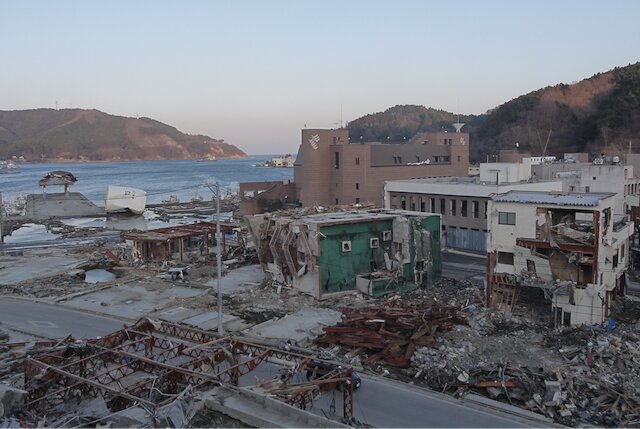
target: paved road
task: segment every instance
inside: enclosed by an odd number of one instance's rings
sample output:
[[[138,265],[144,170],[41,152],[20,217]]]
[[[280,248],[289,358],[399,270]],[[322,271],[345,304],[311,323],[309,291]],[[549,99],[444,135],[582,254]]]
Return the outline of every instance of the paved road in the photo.
[[[8,327],[32,334],[49,338],[61,338],[71,334],[77,339],[94,337],[107,334],[122,328],[124,322],[114,319],[76,311],[51,305],[11,299],[0,298],[0,323]]]
[[[447,252],[446,251],[442,253],[442,276],[452,278],[458,280],[462,280],[466,279],[482,281],[486,267],[486,258],[481,256],[470,256]]]
[[[355,396],[355,417],[361,421],[377,427],[439,427],[446,428],[457,427],[477,428],[497,427],[524,427],[545,426],[541,420],[536,422],[484,407],[467,404],[462,401],[434,392],[400,383],[363,376],[363,381]]]

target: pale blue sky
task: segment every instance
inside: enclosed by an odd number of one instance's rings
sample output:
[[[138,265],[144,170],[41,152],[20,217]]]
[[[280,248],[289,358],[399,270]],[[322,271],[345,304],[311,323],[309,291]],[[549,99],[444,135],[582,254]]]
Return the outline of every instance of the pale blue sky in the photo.
[[[640,61],[640,0],[524,1],[511,0],[499,1],[248,1],[38,1],[0,0],[0,110],[54,107],[95,108],[115,115],[148,116],[172,125],[185,132],[225,139],[250,153],[275,153],[296,151],[302,126],[332,128],[341,116],[346,121],[399,104],[418,104],[465,113],[481,113],[524,93],[549,85],[574,82],[611,68]]]

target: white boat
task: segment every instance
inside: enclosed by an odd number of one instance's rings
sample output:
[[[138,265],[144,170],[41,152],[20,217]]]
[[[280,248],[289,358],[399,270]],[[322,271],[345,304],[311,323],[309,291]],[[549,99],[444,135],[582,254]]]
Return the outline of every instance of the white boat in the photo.
[[[105,195],[105,211],[108,213],[128,211],[134,214],[142,214],[146,206],[147,194],[144,190],[134,188],[109,185]]]

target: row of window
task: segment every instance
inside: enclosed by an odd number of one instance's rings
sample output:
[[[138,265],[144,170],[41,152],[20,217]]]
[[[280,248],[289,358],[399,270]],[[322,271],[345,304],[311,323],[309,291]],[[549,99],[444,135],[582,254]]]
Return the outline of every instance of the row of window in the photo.
[[[480,218],[480,213],[481,201],[472,200],[470,205],[468,200],[463,200],[439,198],[437,202],[435,197],[422,198],[418,198],[418,205],[413,197],[409,197],[409,206],[407,203],[407,197],[403,195],[400,198],[400,208],[404,210],[408,209],[414,211],[437,213],[444,215],[457,216],[465,217]],[[487,202],[484,202],[484,206],[483,217],[486,219]],[[429,203],[428,208],[426,203]]]

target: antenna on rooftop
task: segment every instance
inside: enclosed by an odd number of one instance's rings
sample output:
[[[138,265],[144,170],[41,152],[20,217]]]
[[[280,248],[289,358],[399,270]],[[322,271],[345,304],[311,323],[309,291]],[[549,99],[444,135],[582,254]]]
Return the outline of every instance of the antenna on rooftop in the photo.
[[[460,117],[459,98],[458,100],[458,106],[457,111],[458,109],[457,118],[457,122],[456,122],[452,124],[455,129],[456,133],[460,133],[462,128],[465,124],[460,122]]]

